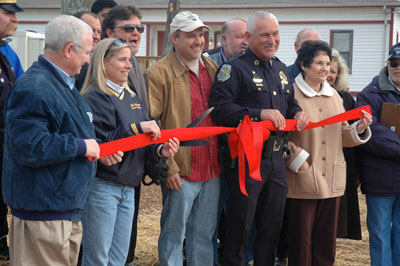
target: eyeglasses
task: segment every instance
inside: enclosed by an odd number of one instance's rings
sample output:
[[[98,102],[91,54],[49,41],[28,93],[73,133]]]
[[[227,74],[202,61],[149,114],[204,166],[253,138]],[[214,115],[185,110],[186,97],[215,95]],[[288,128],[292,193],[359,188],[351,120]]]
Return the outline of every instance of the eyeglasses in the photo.
[[[399,66],[400,64],[399,62],[395,61],[390,61],[390,67],[395,68]]]
[[[90,55],[91,51],[86,51],[80,46],[76,44],[74,44],[77,48],[81,50],[86,54],[87,58],[91,59],[90,58]]]
[[[136,28],[139,33],[143,33],[145,29],[144,26],[145,25],[139,24],[126,24],[122,26],[116,26],[113,28],[119,28],[123,29],[126,33],[132,33]]]

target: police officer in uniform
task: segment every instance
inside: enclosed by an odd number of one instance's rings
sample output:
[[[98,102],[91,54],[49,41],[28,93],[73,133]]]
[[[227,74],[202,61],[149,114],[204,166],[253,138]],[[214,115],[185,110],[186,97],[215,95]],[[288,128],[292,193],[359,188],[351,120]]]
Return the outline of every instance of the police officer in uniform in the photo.
[[[303,129],[308,124],[308,116],[302,111],[294,97],[293,88],[288,79],[289,73],[286,66],[274,56],[279,47],[280,39],[277,19],[273,14],[263,11],[256,11],[248,20],[246,37],[249,42],[249,48],[245,53],[234,58],[221,66],[217,73],[217,77],[210,94],[210,105],[216,108],[211,114],[214,121],[224,126],[237,126],[247,114],[252,121],[271,120],[277,128],[281,129],[285,128],[285,119],[297,119],[297,130]],[[287,185],[285,171],[284,147],[286,140],[284,132],[271,132],[271,137],[264,144],[263,152],[260,170],[263,182],[257,181],[250,178],[246,168],[246,187],[249,197],[242,194],[239,187],[238,174],[238,163],[233,163],[231,168],[227,168],[226,176],[229,188],[229,193],[223,265],[234,265],[241,266],[245,264],[245,254],[246,244],[253,220],[256,226],[256,235],[254,249],[254,265],[270,266],[274,265],[275,257],[275,250],[278,240],[287,192]]]
[[[14,70],[5,54],[0,49],[0,143],[1,147],[0,154],[0,171],[1,171],[3,162],[4,138],[4,108],[5,102],[10,90],[16,79],[15,77]],[[0,15],[1,19],[0,30],[0,39],[13,35],[18,21],[16,16],[16,12],[20,12],[24,10],[18,6],[15,0],[0,0]],[[6,204],[4,204],[2,195],[0,192],[0,255],[9,259],[9,249],[7,245],[7,237],[8,231],[7,216],[8,210]],[[2,44],[3,47],[6,44]],[[1,183],[0,188],[1,190]]]

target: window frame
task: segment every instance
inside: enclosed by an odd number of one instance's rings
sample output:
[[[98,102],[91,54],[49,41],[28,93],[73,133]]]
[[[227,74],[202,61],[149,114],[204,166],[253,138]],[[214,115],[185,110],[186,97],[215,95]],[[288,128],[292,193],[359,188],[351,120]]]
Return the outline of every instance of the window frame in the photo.
[[[346,61],[349,70],[349,74],[353,73],[352,72],[353,60],[353,52],[354,34],[354,30],[330,30],[330,47],[333,48],[334,48],[339,51],[339,53],[343,52],[337,49],[338,48],[333,47],[335,33],[349,33],[350,37],[349,44],[349,58],[348,62]]]

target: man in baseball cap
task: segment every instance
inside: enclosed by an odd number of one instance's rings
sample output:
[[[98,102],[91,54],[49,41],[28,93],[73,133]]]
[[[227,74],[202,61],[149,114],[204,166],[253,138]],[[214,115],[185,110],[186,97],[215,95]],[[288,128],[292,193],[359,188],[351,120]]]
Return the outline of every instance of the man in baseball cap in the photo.
[[[400,152],[398,148],[400,142],[400,138],[388,124],[385,125],[381,122],[385,119],[390,122],[390,125],[396,125],[397,121],[392,120],[390,111],[386,112],[382,111],[385,104],[388,104],[388,111],[391,105],[396,106],[400,103],[400,42],[391,47],[386,64],[367,86],[357,96],[357,100],[355,107],[369,105],[371,109],[374,121],[370,126],[372,133],[371,139],[366,143],[359,147],[363,150],[361,176],[361,192],[366,195],[367,215],[367,220],[369,237],[371,265],[400,265],[400,223],[398,218],[400,213],[400,182],[399,164]]]
[[[17,0],[0,0],[0,8],[1,8],[7,11],[12,12],[23,12],[24,10],[20,7],[17,4]]]
[[[184,238],[186,235],[186,251],[187,265],[213,265],[213,248],[211,240],[216,227],[220,186],[220,168],[217,157],[217,137],[207,138],[209,146],[187,147],[179,151],[174,159],[166,161],[169,166],[168,177],[163,187],[163,208],[161,218],[161,230],[158,243],[160,266],[169,266],[182,265],[182,247]],[[184,127],[209,108],[208,103],[208,98],[217,68],[216,64],[211,58],[202,56],[204,44],[204,29],[209,29],[196,14],[185,11],[177,14],[170,25],[172,43],[174,47],[166,57],[151,65],[145,75],[148,92],[150,115],[155,118],[160,120],[162,128],[167,129]],[[216,125],[209,119],[204,119],[199,126],[212,126]]]

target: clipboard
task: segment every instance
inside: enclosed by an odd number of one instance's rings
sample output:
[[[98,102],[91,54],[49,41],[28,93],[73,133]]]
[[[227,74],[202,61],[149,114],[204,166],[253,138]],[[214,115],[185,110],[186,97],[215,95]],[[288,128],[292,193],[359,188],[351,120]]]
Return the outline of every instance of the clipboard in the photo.
[[[399,136],[400,136],[400,104],[395,104],[387,102],[384,102],[382,107],[381,118],[380,123],[388,127]]]

